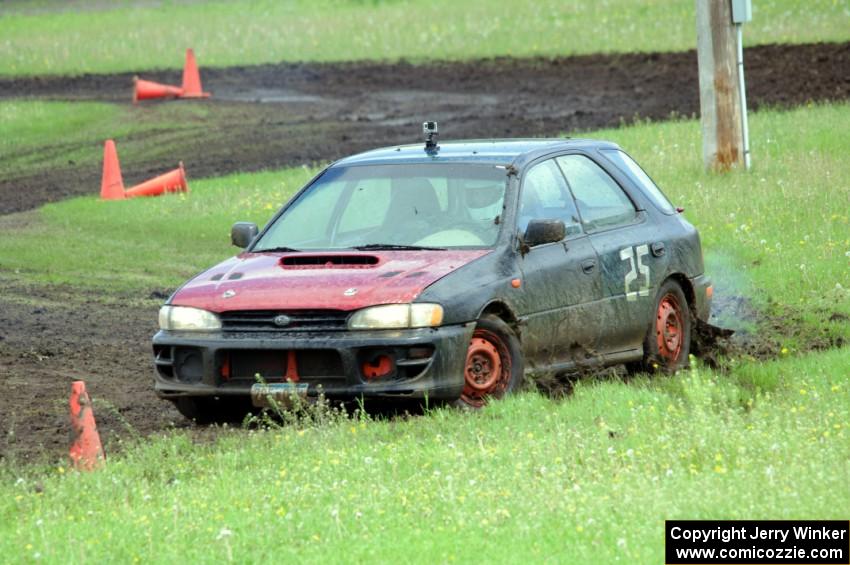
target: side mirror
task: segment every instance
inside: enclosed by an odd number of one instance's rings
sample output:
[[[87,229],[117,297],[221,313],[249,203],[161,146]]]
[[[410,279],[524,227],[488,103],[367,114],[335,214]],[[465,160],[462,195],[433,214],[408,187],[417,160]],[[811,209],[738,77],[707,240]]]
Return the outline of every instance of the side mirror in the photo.
[[[548,243],[558,242],[564,239],[566,234],[566,230],[564,222],[558,219],[534,219],[529,222],[523,237],[524,243],[530,247]]]
[[[243,249],[249,246],[253,240],[258,234],[258,227],[256,224],[249,222],[236,222],[231,229],[231,240],[233,245]]]

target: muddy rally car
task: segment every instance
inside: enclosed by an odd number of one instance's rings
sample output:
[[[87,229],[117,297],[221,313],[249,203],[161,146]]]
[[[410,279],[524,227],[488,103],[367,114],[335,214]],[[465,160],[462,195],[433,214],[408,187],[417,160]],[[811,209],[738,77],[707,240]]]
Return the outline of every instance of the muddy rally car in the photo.
[[[240,222],[232,226],[232,243],[244,251],[191,279],[171,296],[159,313],[160,330],[153,338],[156,392],[174,403],[185,416],[202,421],[215,420],[233,405],[263,405],[272,396],[324,396],[330,399],[410,399],[478,406],[518,388],[525,374],[554,373],[610,364],[675,368],[687,363],[693,324],[708,317],[712,287],[704,272],[698,231],[682,217],[638,164],[614,143],[579,139],[459,141],[437,144],[434,125],[426,124],[426,144],[379,149],[346,158],[327,167],[290,200],[260,232],[255,224]]]

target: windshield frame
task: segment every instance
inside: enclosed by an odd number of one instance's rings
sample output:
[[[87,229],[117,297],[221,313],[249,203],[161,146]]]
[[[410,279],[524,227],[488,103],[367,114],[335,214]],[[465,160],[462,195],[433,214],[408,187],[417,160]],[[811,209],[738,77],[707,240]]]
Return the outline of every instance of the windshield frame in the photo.
[[[465,165],[481,167],[490,167],[503,171],[505,176],[505,183],[501,214],[497,223],[496,234],[492,244],[484,245],[453,246],[430,250],[439,251],[486,249],[491,250],[503,244],[503,240],[512,234],[511,229],[505,229],[506,219],[514,215],[516,189],[516,175],[512,173],[509,166],[493,163],[477,161],[417,161],[415,162],[381,162],[353,163],[344,165],[330,164],[318,173],[289,199],[268,221],[258,234],[249,247],[244,250],[245,253],[285,253],[281,251],[258,249],[259,244],[273,227],[280,221],[281,217],[324,177],[332,170],[350,169],[362,167],[378,166],[445,165]],[[287,253],[361,253],[365,252],[354,247],[348,248],[333,247],[329,248],[319,248],[299,249]]]

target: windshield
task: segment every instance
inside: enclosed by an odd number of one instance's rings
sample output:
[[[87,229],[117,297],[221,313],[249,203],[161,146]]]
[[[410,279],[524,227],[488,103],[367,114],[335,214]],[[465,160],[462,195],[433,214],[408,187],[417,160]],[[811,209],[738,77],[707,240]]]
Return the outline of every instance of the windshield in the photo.
[[[315,182],[273,223],[254,248],[254,252],[274,250],[319,250],[373,248],[431,248],[488,247],[494,245],[497,237],[503,205],[507,178],[505,170],[492,165],[460,164],[392,165],[340,167],[329,169]]]

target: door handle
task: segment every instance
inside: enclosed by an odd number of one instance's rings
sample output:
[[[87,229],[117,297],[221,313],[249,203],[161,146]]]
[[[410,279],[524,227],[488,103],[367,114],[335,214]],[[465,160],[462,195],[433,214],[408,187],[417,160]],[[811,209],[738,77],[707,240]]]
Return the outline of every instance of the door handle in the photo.
[[[590,259],[582,262],[581,265],[582,271],[586,274],[590,274],[595,270],[597,263],[595,259]]]
[[[662,242],[656,242],[651,244],[650,248],[651,248],[652,255],[656,257],[660,257],[664,255],[666,250],[665,244]]]

